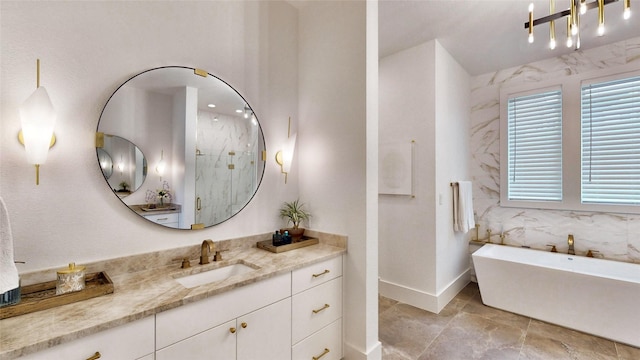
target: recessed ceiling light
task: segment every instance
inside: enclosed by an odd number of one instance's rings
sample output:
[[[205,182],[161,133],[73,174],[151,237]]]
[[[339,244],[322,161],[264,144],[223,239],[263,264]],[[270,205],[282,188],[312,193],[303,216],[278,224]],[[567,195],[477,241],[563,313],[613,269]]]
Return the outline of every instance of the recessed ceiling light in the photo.
[[[208,104],[207,106],[210,108],[214,108],[217,106],[214,104]]]
[[[243,110],[239,109],[238,110],[237,108],[236,113],[243,113]]]

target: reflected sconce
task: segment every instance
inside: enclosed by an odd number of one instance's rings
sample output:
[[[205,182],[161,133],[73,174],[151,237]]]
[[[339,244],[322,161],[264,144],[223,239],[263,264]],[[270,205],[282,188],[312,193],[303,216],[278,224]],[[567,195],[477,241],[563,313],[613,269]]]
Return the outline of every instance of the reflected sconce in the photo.
[[[629,19],[631,15],[630,4],[630,0],[622,0],[624,1],[623,14],[623,19],[627,20],[628,19]]]
[[[163,175],[166,168],[166,163],[163,156],[163,149],[161,152],[161,158],[159,162],[156,165],[155,169],[157,174],[162,178],[162,174]]]
[[[37,63],[37,88],[25,101],[19,108],[22,129],[18,135],[19,142],[24,145],[28,162],[35,165],[36,171],[36,185],[39,185],[39,167],[46,162],[49,149],[54,145],[56,140],[53,131],[56,119],[55,111],[45,88],[40,86],[40,61],[38,58]]]
[[[285,176],[285,184],[287,183],[288,173],[290,172],[294,154],[297,134],[290,135],[290,127],[291,122],[289,117],[288,137],[282,149],[283,150],[278,151],[275,156],[276,163],[281,166],[281,171]]]
[[[118,168],[121,174],[121,176],[124,170],[125,166],[123,158],[123,157],[121,154],[120,161],[117,165]]]
[[[549,46],[551,50],[555,49],[556,48],[555,27],[555,21],[551,19],[550,24],[550,29],[549,27],[550,33],[550,39]],[[555,11],[555,2],[554,0],[550,0],[550,13],[554,13]]]

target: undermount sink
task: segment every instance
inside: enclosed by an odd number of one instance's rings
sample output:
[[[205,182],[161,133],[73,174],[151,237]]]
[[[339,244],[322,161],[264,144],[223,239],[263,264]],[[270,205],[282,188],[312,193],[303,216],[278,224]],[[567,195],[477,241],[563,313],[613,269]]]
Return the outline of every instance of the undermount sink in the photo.
[[[225,266],[181,277],[174,279],[187,288],[193,288],[202,285],[224,280],[234,276],[241,275],[256,270],[255,268],[243,263],[236,263]]]

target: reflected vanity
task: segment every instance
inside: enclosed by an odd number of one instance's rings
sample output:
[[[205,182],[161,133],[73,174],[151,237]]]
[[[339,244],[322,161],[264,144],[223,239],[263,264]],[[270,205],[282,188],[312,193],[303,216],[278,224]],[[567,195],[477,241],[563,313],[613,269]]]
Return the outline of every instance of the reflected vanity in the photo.
[[[134,76],[118,87],[106,103],[98,123],[96,141],[98,164],[111,191],[135,213],[163,226],[182,229],[192,229],[212,226],[227,220],[242,210],[254,196],[263,177],[265,165],[265,144],[261,127],[251,107],[239,93],[222,80],[204,71],[188,67],[168,66],[148,70]]]

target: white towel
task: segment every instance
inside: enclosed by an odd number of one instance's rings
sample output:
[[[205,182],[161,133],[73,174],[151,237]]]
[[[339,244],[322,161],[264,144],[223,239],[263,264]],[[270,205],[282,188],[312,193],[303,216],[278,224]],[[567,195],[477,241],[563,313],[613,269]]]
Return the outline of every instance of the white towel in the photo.
[[[454,230],[464,232],[462,233],[467,233],[470,229],[475,227],[474,215],[473,212],[472,189],[472,183],[469,181],[459,181],[457,186],[458,194],[455,194],[455,186],[454,189]]]
[[[1,294],[19,287],[19,277],[17,269],[14,262],[14,258],[13,241],[9,219],[8,212],[2,198],[0,196],[0,278],[0,294]]]

